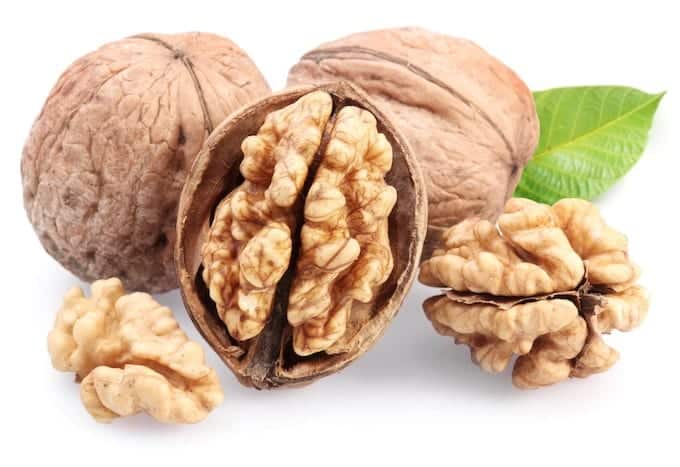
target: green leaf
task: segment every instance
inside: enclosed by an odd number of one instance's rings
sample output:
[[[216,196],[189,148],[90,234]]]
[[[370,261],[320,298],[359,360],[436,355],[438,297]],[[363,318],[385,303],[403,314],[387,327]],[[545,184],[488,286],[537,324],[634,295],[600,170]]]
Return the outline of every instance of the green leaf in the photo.
[[[586,86],[582,87],[559,88],[535,92],[534,96],[541,129],[539,144],[532,158],[524,170],[514,195],[546,203],[553,203],[561,198],[576,197],[590,200],[605,192],[637,162],[644,150],[654,114],[664,93],[648,94],[633,88],[618,86]]]

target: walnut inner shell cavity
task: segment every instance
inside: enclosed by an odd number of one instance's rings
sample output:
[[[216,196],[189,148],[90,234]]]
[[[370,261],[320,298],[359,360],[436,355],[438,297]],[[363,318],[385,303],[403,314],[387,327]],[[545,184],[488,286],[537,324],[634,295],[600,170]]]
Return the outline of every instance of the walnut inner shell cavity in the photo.
[[[426,231],[427,205],[422,176],[406,141],[362,91],[345,81],[290,89],[261,100],[231,115],[212,133],[191,170],[180,200],[177,230],[176,266],[184,302],[197,328],[243,384],[263,388],[302,384],[338,371],[357,358],[374,343],[397,312],[415,276]]]

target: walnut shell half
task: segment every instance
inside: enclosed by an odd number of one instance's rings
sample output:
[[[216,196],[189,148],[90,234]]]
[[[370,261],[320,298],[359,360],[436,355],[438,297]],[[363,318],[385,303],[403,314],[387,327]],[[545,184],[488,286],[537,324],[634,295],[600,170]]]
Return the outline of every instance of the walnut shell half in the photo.
[[[358,33],[323,44],[305,54],[290,70],[287,82],[292,85],[340,80],[352,81],[366,91],[381,109],[392,113],[394,123],[407,139],[419,162],[426,181],[429,207],[428,232],[422,259],[427,259],[447,227],[471,217],[478,217],[493,220],[501,213],[505,202],[512,194],[524,168],[538,143],[539,126],[532,95],[523,81],[507,66],[472,42],[417,28],[397,28]]]
[[[422,176],[405,140],[361,90],[346,82],[290,89],[261,100],[233,114],[212,133],[195,162],[181,196],[178,216],[176,262],[182,295],[188,312],[201,333],[243,384],[259,388],[301,384],[338,371],[365,352],[374,343],[397,312],[415,276],[426,232],[427,205]]]
[[[234,110],[270,92],[269,86],[251,59],[233,42],[217,35],[204,33],[141,34],[107,44],[75,61],[61,76],[52,90],[33,126],[23,151],[21,167],[24,203],[27,214],[45,250],[68,270],[84,280],[91,281],[103,277],[119,277],[128,289],[153,292],[165,291],[177,287],[173,258],[177,203],[188,169],[213,128]]]

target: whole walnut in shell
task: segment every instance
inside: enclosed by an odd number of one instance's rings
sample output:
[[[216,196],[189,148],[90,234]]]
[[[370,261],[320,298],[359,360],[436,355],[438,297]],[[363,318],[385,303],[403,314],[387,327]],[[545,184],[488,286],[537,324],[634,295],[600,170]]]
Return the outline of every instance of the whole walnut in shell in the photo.
[[[229,117],[212,134],[195,162],[181,196],[178,227],[177,266],[182,293],[188,312],[203,335],[243,384],[263,388],[302,384],[339,370],[362,354],[382,333],[401,304],[415,276],[425,235],[427,206],[421,174],[403,138],[360,90],[346,82],[287,90],[254,103]]]
[[[45,249],[66,268],[84,280],[115,276],[120,277],[129,289],[157,292],[172,289],[177,285],[173,259],[177,202],[187,172],[208,134],[232,111],[269,92],[269,87],[249,57],[230,40],[212,34],[189,33],[173,35],[143,34],[108,44],[74,62],[60,77],[33,126],[24,149],[21,168],[26,212]]]
[[[556,383],[570,377],[584,377],[607,370],[618,360],[619,353],[605,343],[602,336],[614,330],[628,331],[638,326],[647,314],[648,300],[644,289],[637,285],[638,269],[629,259],[626,237],[605,224],[595,206],[584,200],[564,199],[550,206],[515,197],[508,202],[496,225],[484,220],[471,219],[455,225],[444,233],[442,246],[422,266],[419,279],[426,285],[451,288],[446,293],[428,299],[424,304],[425,312],[439,333],[454,337],[457,343],[469,345],[474,361],[490,373],[504,370],[514,355],[518,355],[513,371],[513,383],[519,388],[534,388]]]
[[[288,84],[293,85],[343,79],[356,83],[368,93],[380,108],[392,113],[395,125],[405,135],[421,165],[427,186],[429,206],[428,236],[423,255],[425,260],[436,245],[443,230],[456,223],[473,216],[494,220],[500,213],[506,200],[511,196],[522,172],[538,141],[539,125],[531,93],[517,75],[505,65],[471,42],[416,28],[403,28],[372,31],[355,34],[324,44],[305,54],[289,73]]]

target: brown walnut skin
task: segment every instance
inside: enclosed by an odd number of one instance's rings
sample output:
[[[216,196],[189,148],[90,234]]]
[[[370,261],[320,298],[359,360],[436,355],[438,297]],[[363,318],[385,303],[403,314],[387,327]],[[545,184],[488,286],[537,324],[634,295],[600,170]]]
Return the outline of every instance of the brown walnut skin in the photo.
[[[178,211],[176,261],[181,293],[189,315],[201,333],[242,384],[260,389],[301,385],[340,370],[364,353],[379,337],[397,312],[416,275],[426,231],[427,205],[422,176],[405,140],[381,111],[376,108],[362,91],[348,83],[340,82],[289,89],[261,100],[231,115],[211,135],[195,161],[182,193]],[[214,210],[221,200],[242,182],[239,165],[243,157],[240,145],[246,137],[257,133],[268,114],[285,107],[316,89],[331,94],[335,114],[338,108],[350,105],[370,111],[378,122],[378,129],[392,146],[393,163],[384,180],[396,189],[398,199],[389,217],[389,238],[394,264],[391,274],[369,306],[361,304],[354,309],[343,340],[343,350],[338,353],[319,352],[308,356],[299,356],[292,350],[292,329],[287,321],[288,296],[296,267],[289,267],[277,287],[271,315],[261,332],[251,339],[241,342],[230,336],[225,325],[218,316],[215,304],[211,299],[202,276],[202,249],[208,235]],[[299,251],[299,231],[294,231],[293,266]],[[324,148],[321,144],[310,169],[311,178]],[[301,227],[302,209],[298,206],[296,228]]]
[[[304,55],[289,72],[288,85],[296,85],[342,79],[350,81],[364,89],[380,108],[391,113],[395,124],[408,140],[421,166],[427,186],[429,207],[428,232],[422,259],[428,258],[446,228],[467,218],[478,217],[493,220],[500,214],[507,199],[511,196],[538,141],[539,125],[531,92],[513,71],[472,42],[416,28],[398,28],[357,33],[322,45]]]
[[[127,289],[154,292],[164,291],[177,287],[173,258],[177,204],[187,171],[209,133],[232,111],[270,92],[268,85],[250,58],[230,40],[212,34],[187,33],[174,35],[142,34],[108,44],[74,62],[60,77],[33,126],[24,149],[21,167],[26,212],[45,249],[66,268],[82,279],[90,281],[103,277],[120,276]]]

